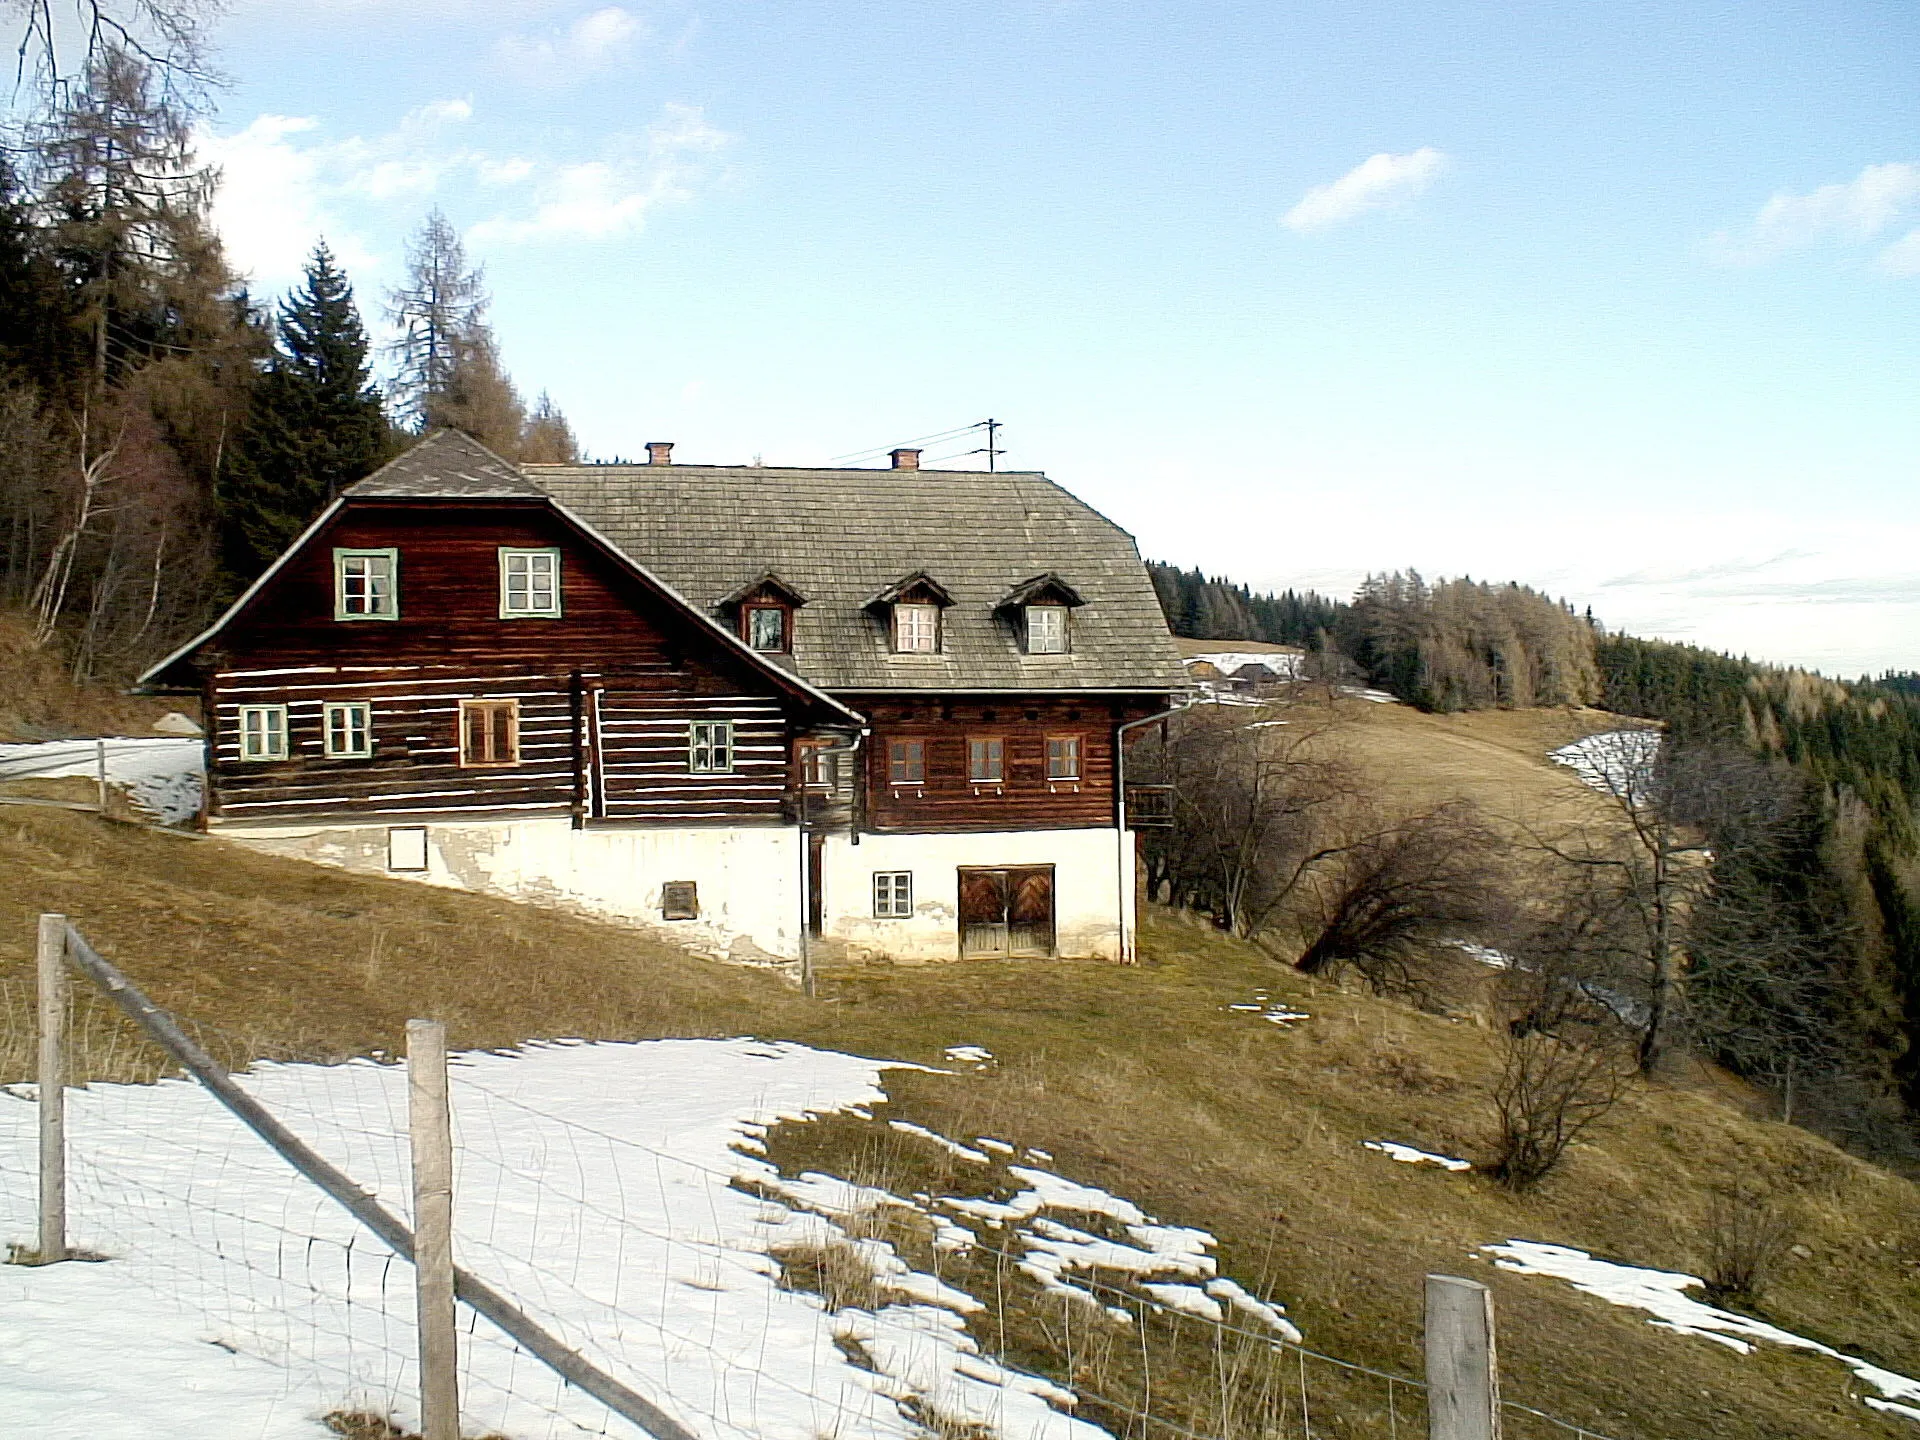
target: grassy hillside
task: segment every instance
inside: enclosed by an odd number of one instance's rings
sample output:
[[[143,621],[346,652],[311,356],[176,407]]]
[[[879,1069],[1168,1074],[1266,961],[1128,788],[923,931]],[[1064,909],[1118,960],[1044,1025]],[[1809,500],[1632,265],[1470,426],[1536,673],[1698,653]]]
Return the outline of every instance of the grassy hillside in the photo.
[[[83,736],[147,734],[153,722],[175,709],[197,718],[197,705],[192,699],[126,696],[112,689],[74,684],[59,648],[34,646],[28,615],[18,608],[0,607],[0,742],[40,740]]]
[[[1317,1350],[1418,1375],[1419,1277],[1435,1268],[1488,1280],[1498,1296],[1507,1394],[1619,1438],[1914,1436],[1913,1423],[1875,1415],[1849,1396],[1849,1376],[1831,1361],[1769,1349],[1744,1357],[1707,1340],[1673,1334],[1549,1279],[1506,1275],[1469,1256],[1477,1246],[1517,1238],[1570,1244],[1633,1263],[1698,1269],[1713,1187],[1739,1174],[1796,1197],[1802,1248],[1765,1301],[1767,1319],[1908,1374],[1920,1373],[1920,1191],[1796,1130],[1757,1118],[1743,1090],[1709,1075],[1635,1092],[1540,1192],[1517,1198],[1479,1178],[1396,1164],[1359,1143],[1384,1138],[1464,1157],[1483,1150],[1497,1047],[1476,1024],[1312,983],[1247,947],[1166,912],[1148,917],[1139,967],[1034,962],[830,971],[810,1004],[774,976],[698,961],[637,935],[503,902],[329,871],[59,810],[0,810],[0,986],[6,1079],[25,1073],[33,913],[61,909],[167,1005],[195,1019],[230,1061],[253,1054],[324,1058],[397,1049],[407,1015],[440,1015],[462,1048],[556,1035],[630,1038],[746,1032],[937,1065],[947,1045],[982,1044],[998,1058],[986,1071],[894,1074],[891,1112],[955,1136],[994,1135],[1051,1152],[1059,1172],[1128,1196],[1169,1223],[1203,1226],[1221,1237],[1223,1271],[1283,1302]],[[1578,803],[1539,757],[1552,735],[1527,726],[1595,726],[1595,717],[1486,714],[1442,719],[1374,706],[1352,743],[1408,791],[1502,788],[1515,803]],[[926,1154],[884,1127],[844,1118],[775,1132],[772,1155],[786,1168],[825,1168],[912,1190]],[[1063,1376],[1034,1315],[975,1328],[980,1341]],[[90,1030],[104,1071],[132,1076],[146,1063],[103,1019]],[[1312,1016],[1284,1029],[1231,1008],[1259,990]],[[1376,1434],[1359,1411],[1315,1416],[1315,1434]],[[1156,1382],[1205,1389],[1205,1370]]]

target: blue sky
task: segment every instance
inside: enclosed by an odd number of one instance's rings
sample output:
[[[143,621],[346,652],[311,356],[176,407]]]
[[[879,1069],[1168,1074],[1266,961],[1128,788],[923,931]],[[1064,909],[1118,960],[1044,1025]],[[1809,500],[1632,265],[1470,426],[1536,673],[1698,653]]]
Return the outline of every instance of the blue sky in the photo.
[[[1920,11],[1894,4],[1111,4],[994,0],[963,5],[489,3],[485,0],[241,0],[217,33],[231,77],[205,141],[226,174],[219,217],[233,257],[263,293],[283,289],[322,230],[349,265],[370,311],[398,273],[403,236],[438,203],[486,264],[505,358],[524,390],[550,390],[596,455],[633,454],[664,438],[688,461],[811,464],[997,416],[1010,466],[1043,469],[1133,530],[1147,554],[1270,586],[1346,592],[1366,571],[1399,567],[1537,584],[1621,627],[1846,674],[1920,662]]]

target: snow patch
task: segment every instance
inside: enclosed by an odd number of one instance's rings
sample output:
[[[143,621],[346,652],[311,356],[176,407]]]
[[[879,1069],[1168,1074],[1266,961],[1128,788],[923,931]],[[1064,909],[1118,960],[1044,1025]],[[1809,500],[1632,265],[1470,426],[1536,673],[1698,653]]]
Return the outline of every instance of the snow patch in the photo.
[[[1920,1420],[1920,1410],[1896,1402],[1920,1402],[1920,1382],[1762,1321],[1705,1304],[1683,1293],[1705,1285],[1699,1277],[1602,1261],[1571,1247],[1512,1239],[1505,1244],[1480,1247],[1499,1268],[1523,1274],[1546,1275],[1570,1282],[1576,1289],[1619,1306],[1641,1310],[1653,1316],[1650,1325],[1707,1339],[1745,1355],[1757,1340],[1810,1351],[1841,1361],[1860,1379],[1874,1386],[1886,1400],[1865,1399],[1868,1405]]]
[[[204,782],[204,745],[198,738],[152,738],[118,737],[101,740],[89,739],[0,745],[0,779],[95,777],[98,772],[100,746],[105,745],[107,781],[125,788],[134,806],[166,825],[182,824],[198,815]]]
[[[926,1140],[939,1146],[956,1157],[973,1163],[991,1164],[989,1156],[929,1129],[907,1121],[892,1120],[887,1123],[894,1130]]]
[[[1466,1171],[1472,1169],[1471,1162],[1464,1160],[1423,1151],[1394,1141],[1362,1141],[1364,1148],[1385,1154],[1394,1160],[1402,1163],[1435,1165],[1453,1172]]]
[[[1662,732],[1648,727],[1602,731],[1552,751],[1549,759],[1571,769],[1592,789],[1639,804],[1645,797],[1662,741]]]

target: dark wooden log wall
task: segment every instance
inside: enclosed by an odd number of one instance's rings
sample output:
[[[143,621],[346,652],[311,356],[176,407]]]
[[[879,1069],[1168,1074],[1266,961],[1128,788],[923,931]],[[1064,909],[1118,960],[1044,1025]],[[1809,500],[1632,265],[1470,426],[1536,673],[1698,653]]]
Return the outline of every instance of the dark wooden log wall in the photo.
[[[599,691],[595,723],[599,736],[595,815],[609,819],[698,824],[780,824],[784,818],[783,800],[790,786],[790,729],[778,703],[749,695],[694,697],[610,690]],[[734,748],[733,774],[694,774],[688,768],[689,723],[693,721],[732,721]]]
[[[1163,708],[1157,696],[1113,700],[1009,695],[937,697],[857,696],[841,698],[869,718],[873,730],[866,744],[865,825],[879,832],[952,832],[1107,827],[1114,824],[1114,736],[1117,725]],[[969,738],[999,736],[1005,740],[1005,783],[998,787],[976,785],[969,779]],[[925,744],[925,783],[918,787],[892,785],[889,768],[890,740],[919,739]],[[1061,734],[1081,737],[1081,776],[1077,782],[1050,782],[1046,777],[1046,740]]]
[[[651,594],[542,508],[380,505],[351,511],[290,564],[221,638],[210,693],[213,708],[211,812],[233,820],[286,821],[344,816],[581,814],[584,819],[654,823],[781,823],[791,738],[805,723],[792,699],[687,617]],[[334,620],[333,548],[398,548],[399,620]],[[562,550],[562,617],[500,620],[497,549],[502,546],[556,546]],[[520,764],[472,769],[459,765],[458,706],[462,699],[516,699],[520,708]],[[246,704],[287,705],[290,758],[279,763],[239,759],[238,712]],[[323,705],[364,700],[372,707],[373,757],[330,759],[323,755]],[[730,719],[735,723],[736,774],[688,774],[688,723],[694,719]]]

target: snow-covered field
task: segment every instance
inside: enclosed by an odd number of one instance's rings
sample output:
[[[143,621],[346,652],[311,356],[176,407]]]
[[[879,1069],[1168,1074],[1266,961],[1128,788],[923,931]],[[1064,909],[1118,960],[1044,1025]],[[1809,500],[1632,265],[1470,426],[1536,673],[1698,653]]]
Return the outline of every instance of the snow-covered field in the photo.
[[[98,741],[91,739],[0,745],[0,779],[96,777],[101,744],[105,745],[108,782],[125,788],[132,803],[166,825],[188,821],[198,812],[204,780],[204,743],[198,738],[141,738],[119,737]]]
[[[1705,1284],[1699,1277],[1603,1261],[1571,1247],[1516,1240],[1483,1248],[1499,1268],[1525,1274],[1552,1276],[1616,1305],[1645,1311],[1653,1317],[1648,1323],[1683,1334],[1704,1337],[1746,1355],[1757,1341],[1814,1352],[1841,1361],[1856,1377],[1877,1389],[1880,1398],[1862,1396],[1863,1403],[1874,1409],[1920,1421],[1920,1382],[1756,1319],[1713,1307],[1684,1293]]]
[[[934,1220],[937,1252],[987,1243],[1018,1250],[1033,1280],[1128,1324],[1132,1317],[1075,1280],[1096,1265],[1160,1307],[1265,1326],[1278,1340],[1299,1338],[1285,1314],[1216,1273],[1210,1234],[1158,1223],[1125,1200],[1029,1164],[1008,1167],[1020,1191],[1010,1199],[891,1195],[820,1174],[784,1179],[757,1154],[772,1123],[880,1103],[886,1063],[789,1044],[687,1040],[534,1046],[521,1053],[459,1055],[454,1068],[457,1257],[582,1352],[713,1440],[905,1440],[925,1433],[901,1409],[908,1399],[1011,1440],[1100,1440],[1106,1432],[1071,1417],[1072,1394],[983,1357],[962,1327],[983,1302],[907,1265],[882,1240],[854,1240],[893,1302],[829,1314],[817,1296],[780,1287],[772,1250],[845,1241],[836,1219],[885,1205],[917,1209]],[[191,1082],[92,1086],[69,1097],[74,1243],[111,1256],[107,1263],[0,1269],[0,1409],[11,1432],[58,1440],[144,1440],[190,1427],[197,1440],[319,1440],[327,1411],[358,1407],[415,1425],[411,1273]],[[242,1082],[301,1136],[401,1214],[407,1208],[404,1069],[361,1061],[338,1066],[258,1065]],[[469,1426],[514,1438],[634,1432],[463,1313],[463,1411]],[[32,1239],[35,1111],[24,1094],[0,1090],[0,1234]],[[980,1162],[1009,1144],[984,1136],[971,1146],[901,1123],[905,1136]],[[835,1340],[856,1344],[873,1369],[854,1364]]]

